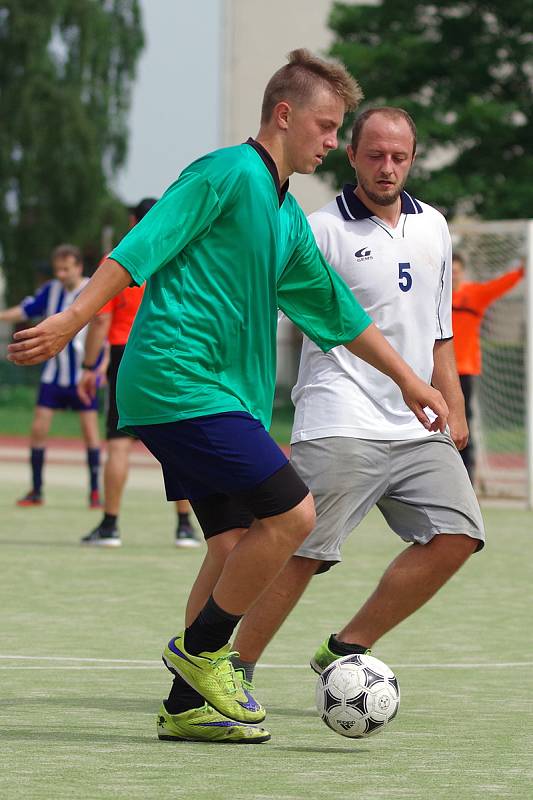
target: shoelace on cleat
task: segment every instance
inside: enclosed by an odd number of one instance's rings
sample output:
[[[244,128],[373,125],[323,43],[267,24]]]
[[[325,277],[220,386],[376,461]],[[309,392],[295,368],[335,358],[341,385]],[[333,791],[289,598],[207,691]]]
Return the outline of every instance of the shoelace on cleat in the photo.
[[[239,668],[234,670],[244,688],[251,693],[255,688],[254,684],[246,679],[244,671],[242,668]]]
[[[239,655],[235,651],[231,651],[217,657],[211,661],[214,670],[218,678],[222,680],[226,685],[227,691],[232,694],[236,694],[239,689],[238,681],[231,659],[232,656]]]

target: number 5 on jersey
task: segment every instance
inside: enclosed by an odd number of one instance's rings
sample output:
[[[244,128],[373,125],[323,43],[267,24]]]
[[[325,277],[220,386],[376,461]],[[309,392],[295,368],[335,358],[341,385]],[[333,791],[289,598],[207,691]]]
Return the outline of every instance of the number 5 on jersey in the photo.
[[[406,292],[410,290],[412,286],[412,276],[410,272],[411,266],[409,262],[399,262],[399,280],[398,284],[400,289],[404,292]]]

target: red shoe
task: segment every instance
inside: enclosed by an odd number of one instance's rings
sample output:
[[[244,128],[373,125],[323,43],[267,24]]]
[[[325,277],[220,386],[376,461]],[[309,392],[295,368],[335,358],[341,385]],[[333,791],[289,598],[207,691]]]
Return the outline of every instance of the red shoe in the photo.
[[[24,496],[20,499],[16,501],[16,505],[20,507],[25,507],[40,506],[44,503],[41,493],[30,491]]]
[[[89,497],[89,508],[94,509],[100,509],[103,507],[98,490],[91,490]]]

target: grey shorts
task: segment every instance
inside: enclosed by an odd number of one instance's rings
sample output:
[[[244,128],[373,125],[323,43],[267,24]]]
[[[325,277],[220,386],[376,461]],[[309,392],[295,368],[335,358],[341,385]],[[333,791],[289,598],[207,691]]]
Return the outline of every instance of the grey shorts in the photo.
[[[478,550],[483,547],[485,538],[483,521],[479,505],[460,455],[448,434],[435,434],[419,439],[388,441],[378,441],[341,437],[333,437],[295,443],[292,447],[291,461],[312,492],[317,512],[316,526],[295,554],[327,562],[341,562],[341,547],[347,537],[376,504],[391,529],[406,542],[426,544],[438,533],[463,534],[479,540]]]

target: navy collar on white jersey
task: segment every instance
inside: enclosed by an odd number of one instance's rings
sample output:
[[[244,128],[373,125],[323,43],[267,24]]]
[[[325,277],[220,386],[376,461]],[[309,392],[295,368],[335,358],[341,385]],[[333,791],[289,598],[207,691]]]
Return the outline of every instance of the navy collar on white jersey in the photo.
[[[361,200],[355,193],[356,186],[352,184],[345,184],[341,193],[336,198],[337,205],[345,221],[367,219],[375,215]],[[418,214],[423,213],[423,209],[419,202],[403,190],[400,195],[401,201],[401,213],[406,214]]]

